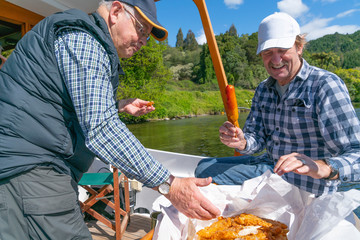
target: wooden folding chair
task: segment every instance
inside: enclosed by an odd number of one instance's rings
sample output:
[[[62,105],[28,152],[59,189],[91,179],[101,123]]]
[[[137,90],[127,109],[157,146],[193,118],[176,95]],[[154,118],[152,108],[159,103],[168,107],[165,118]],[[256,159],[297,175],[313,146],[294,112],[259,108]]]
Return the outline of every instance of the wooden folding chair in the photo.
[[[105,173],[85,173],[81,179],[78,184],[89,192],[90,196],[86,201],[82,202],[80,201],[81,208],[83,213],[86,212],[116,232],[116,240],[120,240],[125,231],[130,219],[130,208],[129,189],[129,185],[128,178],[123,174],[120,173],[117,168],[113,168],[113,172]],[[115,215],[115,222],[106,217],[100,213],[94,210],[92,207],[97,201],[102,201],[108,206],[114,209]],[[123,209],[121,208],[120,197],[120,190],[119,186],[121,181],[124,185],[124,203]],[[94,190],[93,186],[102,186],[98,191]],[[114,201],[108,199],[113,197]],[[113,193],[113,196],[109,196],[110,193]]]

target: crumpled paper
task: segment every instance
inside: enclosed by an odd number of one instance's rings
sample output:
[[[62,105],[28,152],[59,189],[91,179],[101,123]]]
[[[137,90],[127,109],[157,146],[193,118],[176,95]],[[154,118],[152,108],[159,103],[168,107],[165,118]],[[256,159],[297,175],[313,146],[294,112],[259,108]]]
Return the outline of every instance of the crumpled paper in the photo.
[[[347,220],[351,217],[352,211],[360,205],[360,191],[353,189],[346,192],[339,192],[332,194],[315,198],[313,194],[308,193],[288,183],[279,176],[268,171],[261,176],[247,181],[242,185],[233,185],[229,186],[212,184],[206,187],[200,188],[200,190],[212,203],[220,209],[222,216],[227,217],[237,215],[244,212],[279,221],[286,224],[289,228],[288,240],[335,240],[342,239],[353,240],[360,239],[360,233],[351,222]],[[196,239],[196,232],[218,220],[203,221],[189,218],[177,211],[165,197],[161,196],[154,202],[153,210],[162,212],[157,219],[153,240],[189,240]]]

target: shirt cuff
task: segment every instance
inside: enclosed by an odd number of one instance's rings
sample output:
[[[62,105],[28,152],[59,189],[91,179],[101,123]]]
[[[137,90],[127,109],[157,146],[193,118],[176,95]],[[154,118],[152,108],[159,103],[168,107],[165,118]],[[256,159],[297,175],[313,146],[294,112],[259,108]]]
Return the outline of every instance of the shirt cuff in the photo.
[[[351,180],[351,173],[348,174],[348,177],[346,174],[344,170],[345,169],[339,166],[342,166],[341,162],[338,160],[333,159],[335,158],[331,158],[327,160],[327,161],[331,168],[338,170],[339,178],[337,179],[343,182],[350,182]]]
[[[251,154],[250,148],[251,144],[251,142],[247,136],[244,136],[245,140],[246,140],[246,144],[245,149],[242,150],[236,149],[235,150],[240,153],[244,155],[248,155]]]

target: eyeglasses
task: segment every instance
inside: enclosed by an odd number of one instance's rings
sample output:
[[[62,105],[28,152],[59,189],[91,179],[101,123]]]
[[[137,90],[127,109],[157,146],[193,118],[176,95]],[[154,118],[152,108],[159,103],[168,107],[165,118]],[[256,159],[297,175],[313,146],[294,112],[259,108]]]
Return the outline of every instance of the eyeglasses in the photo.
[[[148,41],[150,37],[150,33],[147,33],[145,30],[145,28],[143,24],[128,10],[124,7],[124,9],[135,21],[138,25],[138,30],[142,38],[144,38]]]

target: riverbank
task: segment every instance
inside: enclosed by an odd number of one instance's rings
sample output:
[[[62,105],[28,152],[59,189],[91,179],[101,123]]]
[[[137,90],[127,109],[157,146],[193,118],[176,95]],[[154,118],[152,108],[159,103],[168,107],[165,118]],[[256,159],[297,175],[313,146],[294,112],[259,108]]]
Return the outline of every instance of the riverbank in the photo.
[[[162,97],[158,99],[155,103],[156,110],[148,116],[147,120],[153,121],[162,120],[172,120],[190,118],[201,116],[216,115],[224,115],[225,111],[220,92],[221,91],[166,91]],[[250,90],[244,90],[236,89],[236,95],[239,112],[248,112],[248,110],[251,106],[252,99],[254,95],[254,91]],[[360,108],[360,103],[358,102],[353,103],[354,108]]]
[[[161,96],[156,99],[146,99],[154,101],[154,105],[156,110],[144,116],[139,117],[135,117],[125,114],[119,114],[122,121],[126,123],[134,123],[148,121],[171,120],[190,118],[199,116],[216,115],[224,115],[224,107],[220,92],[219,90],[198,91],[184,90],[177,90],[174,89],[170,90],[166,90]],[[250,108],[252,99],[254,95],[254,90],[249,90],[235,89],[237,99],[238,107],[243,108]],[[353,103],[355,108],[360,108],[360,103]],[[241,108],[240,111],[244,111]]]
[[[225,111],[221,96],[220,91],[172,91],[166,90],[163,95],[158,98],[153,100],[156,110],[144,116],[136,118],[121,113],[120,117],[123,121],[128,123],[135,122],[163,120],[171,120],[189,118],[208,115],[223,115]],[[236,89],[237,102],[239,107],[250,108],[251,104],[251,100],[254,94],[254,92],[250,90],[242,90]]]
[[[175,116],[171,118],[165,117],[167,118],[159,119],[160,118],[152,119],[148,119],[145,121],[150,121],[148,122],[155,121],[161,121],[178,120],[185,119],[189,118],[200,117],[216,115],[226,115],[226,114],[223,110],[222,112],[212,113],[196,115],[191,115],[179,116]],[[248,113],[250,110],[250,108],[244,107],[239,107],[239,113]]]

